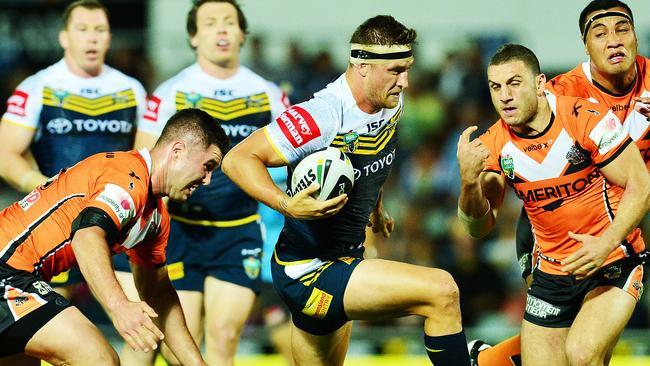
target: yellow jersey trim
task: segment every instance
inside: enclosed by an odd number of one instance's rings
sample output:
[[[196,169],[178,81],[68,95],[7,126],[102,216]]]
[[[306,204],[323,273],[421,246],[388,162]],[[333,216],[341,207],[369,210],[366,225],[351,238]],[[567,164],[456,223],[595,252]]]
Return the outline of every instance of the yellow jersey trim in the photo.
[[[265,136],[268,141],[274,150],[283,161],[288,165],[289,165],[289,162],[288,161],[276,146],[273,142],[268,132],[266,127],[264,127],[263,130]]]
[[[170,214],[170,218],[177,221],[187,224],[200,226],[213,227],[219,227],[223,228],[228,227],[233,227],[240,226],[251,223],[260,219],[260,214],[254,214],[250,216],[239,219],[234,220],[222,221],[198,220],[194,220]]]

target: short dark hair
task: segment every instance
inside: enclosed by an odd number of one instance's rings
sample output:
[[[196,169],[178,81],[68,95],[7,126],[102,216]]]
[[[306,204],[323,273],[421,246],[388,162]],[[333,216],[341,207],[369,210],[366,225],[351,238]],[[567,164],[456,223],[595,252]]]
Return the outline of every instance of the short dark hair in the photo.
[[[182,138],[187,141],[189,140],[192,145],[203,147],[204,149],[212,145],[216,145],[224,156],[230,148],[230,144],[229,139],[217,120],[204,111],[196,108],[188,108],[176,112],[167,122],[155,146],[167,144],[177,139]]]
[[[499,65],[516,60],[521,61],[532,71],[534,75],[539,75],[541,72],[539,62],[535,54],[529,49],[522,45],[509,43],[501,46],[492,57],[488,66]]]
[[[67,28],[71,15],[72,11],[78,7],[82,7],[87,9],[92,10],[98,9],[103,10],[106,15],[107,20],[108,20],[110,24],[110,18],[108,9],[100,2],[97,0],[77,0],[66,7],[62,15],[63,29]]]
[[[387,15],[378,15],[368,19],[357,28],[351,37],[350,43],[387,46],[398,45],[405,45],[414,43],[417,37],[417,33],[414,29],[406,27],[391,16]]]
[[[198,10],[203,4],[212,2],[223,3],[227,3],[232,5],[236,9],[238,20],[239,28],[244,34],[248,34],[248,23],[244,14],[240,6],[236,0],[195,0],[192,7],[188,13],[186,24],[187,33],[191,37],[195,36],[198,30],[197,21],[197,14]]]
[[[616,7],[623,7],[630,17],[630,18],[633,23],[633,15],[631,10],[628,5],[618,0],[593,0],[583,9],[580,15],[579,20],[579,26],[580,34],[586,36],[586,33],[584,28],[587,21],[588,21],[587,16],[592,13],[599,10],[604,10]]]

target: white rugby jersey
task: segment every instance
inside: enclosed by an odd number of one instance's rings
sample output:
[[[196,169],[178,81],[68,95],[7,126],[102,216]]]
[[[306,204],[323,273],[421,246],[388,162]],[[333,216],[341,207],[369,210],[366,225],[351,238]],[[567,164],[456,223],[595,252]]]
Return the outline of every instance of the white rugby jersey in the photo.
[[[146,96],[145,90],[138,81],[107,65],[103,66],[101,74],[95,77],[85,78],[73,74],[63,59],[58,62],[25,79],[17,88],[7,102],[7,109],[1,120],[36,130],[32,151],[41,170],[46,176],[52,176],[62,168],[70,166],[85,158],[98,152],[131,149],[137,121],[143,116]]]
[[[282,260],[301,260],[307,258],[330,258],[359,255],[365,238],[365,229],[371,212],[376,204],[379,192],[390,171],[395,158],[397,143],[397,125],[403,109],[403,95],[395,108],[381,110],[374,114],[365,113],[358,107],[344,74],[317,94],[312,99],[289,108],[264,130],[269,141],[290,167],[295,167],[302,158],[315,151],[330,146],[338,148],[350,158],[355,171],[355,180],[353,189],[348,196],[349,200],[340,212],[327,219],[303,221],[287,218],[283,235],[279,242],[281,248],[278,253]],[[292,192],[294,188],[289,186],[286,192]]]
[[[220,79],[206,74],[196,62],[160,85],[148,101],[147,110],[138,128],[142,131],[155,135],[160,135],[168,119],[179,110],[190,108],[196,108],[206,111],[223,127],[233,146],[241,141],[257,129],[265,126],[289,106],[288,99],[278,86],[256,74],[244,66],[240,66],[235,75],[226,79]],[[237,221],[239,225],[251,222],[256,219],[258,203],[247,195],[218,169],[214,173],[210,184],[196,191],[186,203],[170,203],[169,209],[173,218],[189,224],[214,226],[215,222],[230,222]]]

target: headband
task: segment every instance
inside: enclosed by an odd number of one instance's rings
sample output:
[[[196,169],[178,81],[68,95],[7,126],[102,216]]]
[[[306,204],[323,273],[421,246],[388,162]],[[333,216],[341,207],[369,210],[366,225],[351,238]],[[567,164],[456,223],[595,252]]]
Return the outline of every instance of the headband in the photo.
[[[590,18],[588,20],[585,24],[585,25],[582,31],[582,38],[584,43],[585,39],[585,38],[590,27],[593,22],[598,19],[605,17],[614,16],[618,16],[626,18],[628,20],[633,24],[633,22],[629,15],[623,12],[619,11],[608,11],[596,14]]]
[[[393,45],[389,46],[381,45],[375,45],[359,44],[353,43],[351,44],[350,59],[350,63],[355,64],[365,63],[368,64],[374,64],[398,61],[409,61],[413,60],[412,50],[410,45]]]

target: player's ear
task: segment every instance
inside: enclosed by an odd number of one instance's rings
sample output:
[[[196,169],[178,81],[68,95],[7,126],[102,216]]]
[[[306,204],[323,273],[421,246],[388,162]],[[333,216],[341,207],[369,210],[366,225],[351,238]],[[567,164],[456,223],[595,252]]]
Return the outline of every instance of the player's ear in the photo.
[[[65,29],[61,29],[58,35],[58,40],[61,47],[65,50],[67,49],[69,44],[68,41],[68,35],[66,30]]]
[[[546,81],[546,77],[544,73],[540,73],[536,78],[537,90],[537,94],[541,96],[543,95],[545,87]]]

